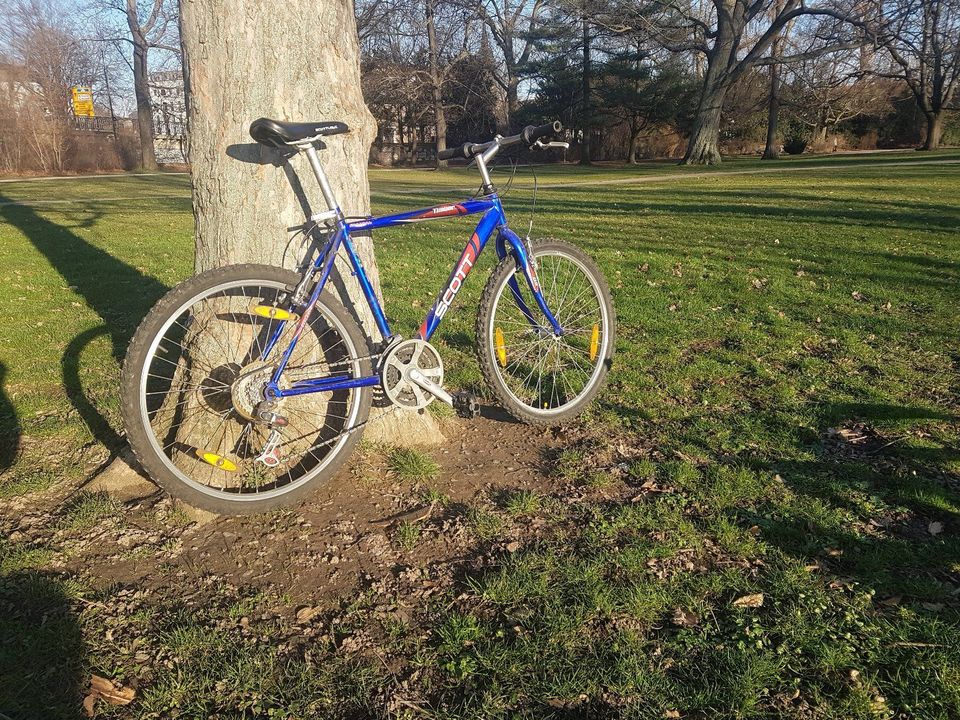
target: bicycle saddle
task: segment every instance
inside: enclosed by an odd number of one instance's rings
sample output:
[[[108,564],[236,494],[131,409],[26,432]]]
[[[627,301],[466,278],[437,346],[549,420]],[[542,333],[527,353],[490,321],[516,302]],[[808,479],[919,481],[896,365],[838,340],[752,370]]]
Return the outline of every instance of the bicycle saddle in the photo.
[[[300,122],[289,122],[265,118],[261,118],[254,121],[251,125],[249,131],[252,138],[259,143],[272,147],[281,147],[302,140],[320,135],[325,136],[345,133],[350,130],[345,123],[334,121]]]

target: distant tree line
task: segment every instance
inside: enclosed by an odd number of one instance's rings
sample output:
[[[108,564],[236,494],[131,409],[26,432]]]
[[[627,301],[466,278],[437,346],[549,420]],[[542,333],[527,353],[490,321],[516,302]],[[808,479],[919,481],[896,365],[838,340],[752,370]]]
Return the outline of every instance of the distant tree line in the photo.
[[[805,149],[918,145],[931,150],[960,136],[954,114],[960,77],[960,0],[359,0],[357,10],[365,97],[381,128],[372,159],[387,162],[423,160],[423,145],[441,148],[553,118],[562,120],[574,142],[573,154],[583,163],[602,160],[636,161],[643,156],[682,156],[690,164],[719,163],[721,152],[757,152],[768,158]]]
[[[57,172],[139,167],[150,170],[157,167],[154,151],[154,124],[150,96],[149,74],[164,69],[180,70],[177,0],[83,0],[68,14],[56,0],[0,0],[0,172]],[[97,123],[77,121],[70,106],[71,88],[75,86],[93,87]],[[93,127],[107,134],[89,132]]]
[[[722,151],[778,158],[782,152],[917,145],[928,150],[960,141],[957,113],[960,78],[960,0],[355,0],[364,98],[379,124],[371,158],[375,163],[437,163],[435,150],[552,119],[561,119],[573,144],[567,160],[636,162],[643,157],[682,157],[688,164],[719,163]],[[159,69],[180,69],[177,0],[82,0],[75,14],[60,13],[54,0],[0,0],[0,171],[84,169],[104,163],[155,169],[149,75]],[[93,85],[98,116],[130,115],[136,124],[124,133],[115,130],[112,146],[72,132],[69,93],[72,85]]]

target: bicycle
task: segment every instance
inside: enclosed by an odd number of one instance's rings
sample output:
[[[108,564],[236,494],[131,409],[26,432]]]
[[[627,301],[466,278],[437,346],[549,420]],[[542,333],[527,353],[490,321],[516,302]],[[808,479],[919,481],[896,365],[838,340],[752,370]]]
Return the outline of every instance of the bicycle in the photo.
[[[440,159],[459,157],[475,162],[482,182],[479,194],[463,201],[384,216],[346,217],[340,209],[318,157],[324,138],[349,131],[343,122],[292,123],[260,118],[249,127],[255,141],[291,154],[305,153],[327,207],[304,224],[321,239],[316,255],[303,272],[256,264],[227,266],[202,273],[176,286],[154,306],[133,335],[121,374],[122,413],[129,443],[140,464],[162,488],[191,504],[219,513],[260,512],[303,498],[340,469],[357,444],[368,419],[375,387],[395,406],[421,410],[436,398],[453,406],[461,415],[474,416],[479,408],[476,397],[443,389],[443,362],[430,340],[493,235],[499,260],[483,290],[476,324],[478,361],[492,394],[511,415],[526,423],[555,424],[578,415],[603,386],[614,352],[616,318],[607,283],[594,262],[574,245],[554,240],[531,241],[512,232],[487,167],[502,148],[520,143],[530,148],[566,147],[565,143],[542,141],[562,130],[559,122],[525,128],[521,133],[439,152]],[[414,338],[395,336],[352,242],[351,234],[426,220],[481,214],[476,228]],[[374,344],[328,287],[335,260],[343,249],[381,338]]]

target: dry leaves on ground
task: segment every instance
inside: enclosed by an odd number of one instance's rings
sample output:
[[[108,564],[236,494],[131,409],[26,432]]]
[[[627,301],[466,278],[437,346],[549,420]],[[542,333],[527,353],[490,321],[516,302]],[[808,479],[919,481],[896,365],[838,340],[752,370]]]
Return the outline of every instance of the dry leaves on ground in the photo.
[[[764,602],[764,593],[757,593],[742,596],[734,600],[732,604],[733,607],[746,608],[754,608],[761,607]]]
[[[97,699],[102,699],[111,705],[126,705],[133,701],[137,692],[132,688],[124,686],[118,686],[110,680],[94,674],[91,678],[89,691],[83,702],[84,709],[89,718],[95,715],[95,706]]]
[[[677,607],[674,613],[672,619],[673,624],[682,627],[690,627],[698,625],[700,622],[700,617],[695,613],[686,609]]]

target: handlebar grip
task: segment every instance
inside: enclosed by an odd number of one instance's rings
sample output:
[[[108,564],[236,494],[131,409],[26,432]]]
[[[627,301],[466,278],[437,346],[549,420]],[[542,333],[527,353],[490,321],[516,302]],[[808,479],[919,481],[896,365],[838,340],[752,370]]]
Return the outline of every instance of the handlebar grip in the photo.
[[[469,159],[472,158],[471,143],[465,143],[461,146],[446,149],[437,152],[437,156],[438,160],[447,160],[457,158]]]
[[[539,126],[526,126],[522,132],[522,139],[524,144],[531,145],[540,138],[551,135],[557,134],[562,131],[562,124],[557,120],[550,123]]]

